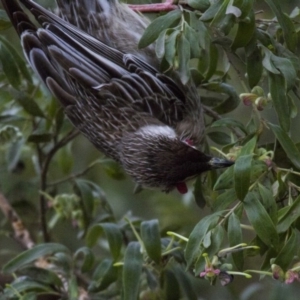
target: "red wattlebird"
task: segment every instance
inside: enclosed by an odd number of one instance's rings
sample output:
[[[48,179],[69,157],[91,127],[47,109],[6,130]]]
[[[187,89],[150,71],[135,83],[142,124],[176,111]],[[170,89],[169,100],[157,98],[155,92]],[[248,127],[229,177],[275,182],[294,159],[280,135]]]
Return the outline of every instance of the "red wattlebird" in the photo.
[[[172,79],[157,70],[159,63],[155,56],[153,45],[143,50],[137,49],[137,44],[148,22],[144,18],[116,0],[57,0],[58,8],[58,16],[30,0],[1,0],[3,5],[20,37],[27,61],[51,92],[59,101],[71,122],[101,151],[121,164],[126,172],[133,177],[136,182],[144,187],[157,188],[167,192],[176,187],[182,193],[186,192],[186,181],[208,170],[230,166],[233,162],[223,159],[213,158],[198,150],[204,134],[203,113],[199,97],[194,85],[183,86],[176,79]],[[25,6],[42,27],[38,29],[23,10],[19,3]]]

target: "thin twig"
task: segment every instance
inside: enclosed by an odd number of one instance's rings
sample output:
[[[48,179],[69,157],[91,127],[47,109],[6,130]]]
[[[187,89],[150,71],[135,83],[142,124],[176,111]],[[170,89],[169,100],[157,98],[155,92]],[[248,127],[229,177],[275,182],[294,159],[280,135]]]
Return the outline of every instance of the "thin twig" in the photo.
[[[205,106],[203,105],[204,112],[209,116],[215,120],[219,120],[223,118],[217,113],[213,110],[207,106]],[[238,132],[235,128],[231,127],[231,129],[234,133],[238,139],[243,139],[243,135]]]
[[[60,149],[76,137],[80,133],[76,129],[72,129],[66,136],[56,143],[55,144],[51,150],[47,153],[41,169],[41,174],[40,189],[41,191],[45,191],[47,187],[47,174],[49,169],[50,163],[52,159],[59,149]],[[46,199],[42,193],[40,196],[40,215],[41,227],[43,234],[44,242],[49,242],[50,239],[47,227],[46,213],[47,207]]]
[[[82,176],[84,175],[92,169],[96,164],[101,163],[108,161],[111,161],[111,159],[99,159],[89,164],[89,166],[87,168],[79,172],[72,174],[71,175],[56,181],[48,183],[47,186],[55,186],[66,182]]]
[[[31,249],[34,245],[34,243],[32,238],[29,232],[25,226],[17,213],[10,204],[9,202],[4,195],[0,192],[0,208],[5,216],[11,224],[14,231],[14,239],[26,249]]]

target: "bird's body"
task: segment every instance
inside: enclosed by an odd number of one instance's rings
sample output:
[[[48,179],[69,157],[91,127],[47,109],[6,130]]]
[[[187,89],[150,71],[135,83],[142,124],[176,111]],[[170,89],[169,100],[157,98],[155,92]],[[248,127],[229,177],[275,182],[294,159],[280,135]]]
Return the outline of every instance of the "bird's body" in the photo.
[[[201,105],[196,89],[192,84],[185,86],[158,71],[159,62],[155,55],[153,46],[141,50],[136,46],[140,37],[147,25],[147,21],[116,0],[58,0],[58,16],[48,11],[30,0],[20,0],[31,12],[42,26],[39,30],[28,18],[16,0],[1,0],[21,38],[25,55],[29,63],[55,97],[59,100],[72,123],[100,150],[120,163],[128,174],[132,176],[136,182],[144,186],[169,191],[176,187],[182,191],[182,184],[189,178],[194,177],[205,171],[215,168],[229,166],[230,162],[224,160],[212,161],[211,157],[201,152],[199,148],[204,132],[204,125]]]

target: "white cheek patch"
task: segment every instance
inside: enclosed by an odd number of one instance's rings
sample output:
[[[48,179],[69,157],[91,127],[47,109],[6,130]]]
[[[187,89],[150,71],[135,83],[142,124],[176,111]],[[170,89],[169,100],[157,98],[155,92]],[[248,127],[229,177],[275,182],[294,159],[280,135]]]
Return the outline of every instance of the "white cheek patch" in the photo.
[[[170,138],[177,138],[176,133],[174,129],[168,126],[152,125],[148,125],[139,129],[138,132],[139,133],[146,136],[154,136],[152,137],[159,136],[164,136]]]

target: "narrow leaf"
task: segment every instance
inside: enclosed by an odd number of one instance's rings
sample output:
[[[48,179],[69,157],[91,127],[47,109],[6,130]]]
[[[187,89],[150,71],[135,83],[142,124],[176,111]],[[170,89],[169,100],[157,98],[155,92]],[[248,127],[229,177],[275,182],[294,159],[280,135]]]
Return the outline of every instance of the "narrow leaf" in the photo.
[[[142,239],[148,255],[153,260],[157,263],[159,263],[161,258],[161,246],[159,228],[158,220],[151,220],[149,221],[145,221],[141,223],[141,237]]]
[[[288,135],[287,132],[278,126],[270,123],[268,123],[268,124],[275,135],[277,140],[278,140],[288,157],[294,165],[296,168],[300,169],[300,153],[298,149],[291,139]]]
[[[155,41],[163,30],[170,28],[175,22],[180,20],[181,14],[181,10],[174,10],[163,16],[161,16],[155,19],[146,29],[142,37],[139,42],[138,47],[142,48],[146,47]]]
[[[254,228],[256,233],[261,240],[267,245],[276,248],[278,245],[279,240],[277,232],[273,223],[270,217],[267,212],[254,193],[255,192],[251,192],[247,194],[247,195],[244,201],[244,207],[248,218],[251,224]]]
[[[139,292],[140,278],[142,271],[142,264],[143,262],[140,243],[136,242],[130,242],[125,252],[124,258],[124,262],[122,278],[123,286],[123,300],[134,300],[138,299]]]

